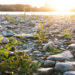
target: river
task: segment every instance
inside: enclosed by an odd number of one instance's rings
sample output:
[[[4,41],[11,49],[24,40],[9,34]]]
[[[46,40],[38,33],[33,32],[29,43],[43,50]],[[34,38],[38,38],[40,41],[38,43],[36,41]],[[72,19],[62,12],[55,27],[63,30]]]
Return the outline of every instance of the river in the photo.
[[[75,15],[75,12],[10,12],[6,11],[8,12],[4,11],[6,12],[0,11],[0,15],[18,15],[26,13],[24,14],[29,15]]]

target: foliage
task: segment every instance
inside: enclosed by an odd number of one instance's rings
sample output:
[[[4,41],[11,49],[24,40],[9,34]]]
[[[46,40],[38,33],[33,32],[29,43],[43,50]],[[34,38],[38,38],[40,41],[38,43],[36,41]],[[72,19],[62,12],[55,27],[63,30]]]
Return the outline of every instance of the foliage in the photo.
[[[63,36],[66,36],[71,37],[70,30],[71,29],[67,29],[63,32]]]
[[[14,17],[10,17],[6,15],[5,18],[5,20],[9,21],[13,21],[11,22],[16,25],[20,23],[20,20],[18,20],[16,21]]]
[[[40,23],[41,29],[38,33],[37,31],[35,32],[34,37],[36,37],[43,42],[47,41],[46,40],[46,32],[47,28],[44,29],[44,25],[45,23],[44,21],[41,25]]]
[[[48,24],[52,25],[54,23],[52,21],[48,21]]]
[[[27,74],[25,75],[30,75],[34,72],[32,71],[36,71],[38,67],[38,62],[37,64],[33,63],[32,62],[31,56],[30,58],[24,51],[17,51],[16,48],[17,43],[18,45],[18,40],[15,40],[17,39],[12,37],[10,38],[9,39],[10,42],[1,48],[0,49],[0,72],[11,75],[15,73],[16,74],[21,75],[19,74],[23,75]]]
[[[47,52],[57,53],[62,52],[60,50],[50,49],[48,49]]]
[[[5,20],[10,21],[11,19],[12,18],[6,15],[5,18]]]

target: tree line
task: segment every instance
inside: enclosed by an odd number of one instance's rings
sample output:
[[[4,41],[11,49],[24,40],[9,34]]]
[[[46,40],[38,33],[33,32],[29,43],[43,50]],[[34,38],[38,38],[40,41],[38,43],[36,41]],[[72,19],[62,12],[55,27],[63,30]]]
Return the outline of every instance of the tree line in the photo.
[[[32,7],[31,5],[27,5],[18,4],[14,5],[0,5],[0,11],[25,11],[23,10],[28,11],[55,11],[51,8],[48,8],[44,6],[45,7],[36,8],[38,7]]]

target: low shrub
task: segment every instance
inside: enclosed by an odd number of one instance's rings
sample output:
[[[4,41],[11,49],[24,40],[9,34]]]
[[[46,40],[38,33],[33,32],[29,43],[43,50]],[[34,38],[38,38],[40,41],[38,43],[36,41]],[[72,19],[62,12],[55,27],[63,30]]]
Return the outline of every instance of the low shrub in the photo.
[[[38,68],[39,63],[35,64],[36,63],[32,63],[32,58],[23,51],[18,51],[16,50],[16,46],[18,43],[18,41],[14,38],[10,37],[12,38],[9,38],[9,40],[10,42],[1,48],[0,49],[0,71],[2,74],[2,75],[6,74],[4,75],[9,75],[7,74],[11,75],[15,74],[20,75],[32,75],[32,73],[36,71]]]

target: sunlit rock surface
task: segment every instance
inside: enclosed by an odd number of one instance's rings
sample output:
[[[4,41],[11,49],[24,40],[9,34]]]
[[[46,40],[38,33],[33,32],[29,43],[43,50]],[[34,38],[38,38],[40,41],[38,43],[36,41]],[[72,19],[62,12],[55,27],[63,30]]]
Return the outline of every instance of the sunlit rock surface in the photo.
[[[46,59],[50,60],[57,61],[63,61],[68,60],[72,58],[73,58],[73,56],[70,51],[65,51],[63,52],[55,55],[51,55]]]

